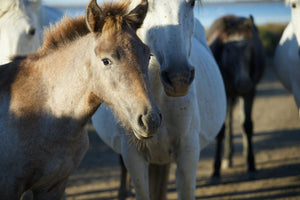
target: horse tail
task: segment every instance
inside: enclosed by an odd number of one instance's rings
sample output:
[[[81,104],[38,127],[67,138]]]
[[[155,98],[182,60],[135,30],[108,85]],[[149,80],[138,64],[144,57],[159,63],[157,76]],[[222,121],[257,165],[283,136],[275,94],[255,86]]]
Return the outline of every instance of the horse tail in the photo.
[[[151,200],[164,200],[166,199],[167,189],[168,180],[170,167],[170,164],[162,165],[150,164],[149,167],[149,184],[150,196]]]

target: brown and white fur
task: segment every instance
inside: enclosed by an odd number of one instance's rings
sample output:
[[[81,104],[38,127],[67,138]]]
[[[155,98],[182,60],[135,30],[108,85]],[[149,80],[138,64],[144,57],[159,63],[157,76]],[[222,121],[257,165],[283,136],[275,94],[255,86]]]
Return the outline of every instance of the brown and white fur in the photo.
[[[66,18],[54,28],[52,26],[45,36],[45,42],[38,52],[27,57],[16,57],[13,62],[0,66],[0,200],[18,200],[24,191],[31,190],[35,200],[50,200],[61,199],[69,176],[79,164],[88,148],[88,136],[83,128],[92,115],[103,102],[107,103],[116,113],[123,125],[133,130],[137,137],[146,138],[154,135],[161,122],[161,116],[148,89],[149,81],[147,73],[150,54],[149,49],[136,35],[136,29],[141,26],[147,12],[148,2],[143,0],[133,11],[127,12],[127,4],[117,3],[106,3],[100,8],[95,0],[91,0],[87,7],[86,16],[73,19]]]

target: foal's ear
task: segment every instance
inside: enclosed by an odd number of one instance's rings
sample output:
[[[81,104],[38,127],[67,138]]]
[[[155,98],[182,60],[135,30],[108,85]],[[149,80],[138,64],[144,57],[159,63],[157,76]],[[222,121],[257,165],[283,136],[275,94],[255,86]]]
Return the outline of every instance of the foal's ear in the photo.
[[[90,0],[90,1],[86,9],[86,23],[88,27],[91,32],[101,32],[103,26],[103,22],[102,11],[100,7],[98,6],[97,1],[98,0]]]
[[[125,14],[125,18],[128,24],[135,30],[136,30],[141,27],[146,16],[148,9],[148,0],[142,0],[141,3],[130,12],[126,15]]]

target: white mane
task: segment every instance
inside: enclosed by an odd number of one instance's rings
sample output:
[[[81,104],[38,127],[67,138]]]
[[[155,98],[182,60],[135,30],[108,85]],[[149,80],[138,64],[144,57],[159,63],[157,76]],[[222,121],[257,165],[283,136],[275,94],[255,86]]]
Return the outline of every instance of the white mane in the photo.
[[[18,9],[20,2],[20,0],[4,0],[6,1],[2,1],[0,5],[0,17],[9,11],[11,11],[17,9]]]

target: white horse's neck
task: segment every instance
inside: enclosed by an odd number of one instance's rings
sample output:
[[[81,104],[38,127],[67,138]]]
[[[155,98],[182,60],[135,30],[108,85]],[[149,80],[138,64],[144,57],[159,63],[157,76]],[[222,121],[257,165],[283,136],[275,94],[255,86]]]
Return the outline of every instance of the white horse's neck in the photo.
[[[14,10],[14,9],[18,9],[19,7],[20,2],[17,0],[13,0],[9,1],[8,0],[4,1],[1,1],[0,8],[0,17],[1,17],[8,12]]]

